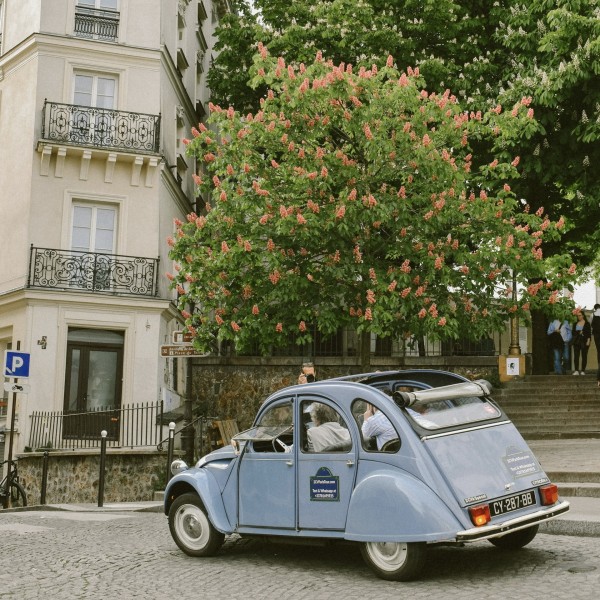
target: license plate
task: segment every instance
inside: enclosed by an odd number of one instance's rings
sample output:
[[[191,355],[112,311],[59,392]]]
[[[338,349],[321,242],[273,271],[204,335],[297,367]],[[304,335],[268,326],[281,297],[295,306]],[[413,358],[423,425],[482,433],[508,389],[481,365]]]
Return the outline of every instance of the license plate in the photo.
[[[510,512],[535,505],[536,501],[534,491],[530,489],[530,491],[520,493],[498,500],[490,502],[490,513],[492,517]]]

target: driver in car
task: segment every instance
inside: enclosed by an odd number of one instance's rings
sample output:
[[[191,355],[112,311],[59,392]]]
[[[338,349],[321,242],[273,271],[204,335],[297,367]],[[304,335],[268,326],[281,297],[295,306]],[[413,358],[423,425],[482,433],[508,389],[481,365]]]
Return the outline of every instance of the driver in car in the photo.
[[[348,449],[351,444],[350,432],[338,422],[337,415],[335,411],[330,407],[324,404],[318,403],[313,403],[310,410],[310,415],[314,425],[307,432],[309,452],[319,452]]]

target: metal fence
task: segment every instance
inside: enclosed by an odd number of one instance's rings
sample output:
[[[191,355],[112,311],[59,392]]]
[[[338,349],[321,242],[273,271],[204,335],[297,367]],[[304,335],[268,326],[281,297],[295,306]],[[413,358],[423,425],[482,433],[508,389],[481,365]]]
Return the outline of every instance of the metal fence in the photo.
[[[78,37],[111,41],[116,41],[118,35],[118,31],[120,16],[119,12],[107,9],[97,9],[85,6],[77,5],[75,9],[75,21],[74,34]]]
[[[42,118],[42,139],[68,144],[83,146],[106,148],[134,152],[151,152],[158,153],[160,142],[160,115],[156,115],[61,103],[45,101]]]
[[[497,356],[502,353],[502,333],[494,332],[477,339],[461,338],[454,340],[437,340],[429,339],[425,336],[409,336],[405,338],[398,338],[371,336],[370,351],[372,356],[387,357],[479,356]],[[270,356],[276,356],[339,357],[355,356],[359,353],[360,339],[356,332],[348,328],[341,329],[332,335],[325,336],[319,332],[315,326],[310,326],[313,342],[297,345],[297,335],[289,335],[284,345],[270,348]],[[222,355],[256,356],[261,354],[259,346],[253,347],[243,353],[236,353],[231,343],[222,342],[217,352]]]
[[[30,253],[30,262],[28,280],[28,287],[60,289],[71,291],[80,290],[97,293],[128,294],[138,296],[156,296],[158,292],[158,265],[159,259],[56,249],[32,247]]]
[[[136,448],[158,445],[163,437],[163,402],[158,403],[141,403],[128,405],[118,408],[102,407],[97,410],[79,413],[58,411],[36,411],[31,414],[31,425],[29,443],[31,450],[90,448],[100,447],[101,435],[102,430],[107,431],[107,447]]]

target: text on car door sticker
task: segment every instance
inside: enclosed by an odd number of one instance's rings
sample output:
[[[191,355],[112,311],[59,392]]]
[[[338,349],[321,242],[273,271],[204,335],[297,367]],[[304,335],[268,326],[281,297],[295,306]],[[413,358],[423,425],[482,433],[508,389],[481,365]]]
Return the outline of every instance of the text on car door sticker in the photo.
[[[332,474],[329,468],[325,467],[320,467],[315,476],[310,476],[310,501],[339,501],[339,477]]]

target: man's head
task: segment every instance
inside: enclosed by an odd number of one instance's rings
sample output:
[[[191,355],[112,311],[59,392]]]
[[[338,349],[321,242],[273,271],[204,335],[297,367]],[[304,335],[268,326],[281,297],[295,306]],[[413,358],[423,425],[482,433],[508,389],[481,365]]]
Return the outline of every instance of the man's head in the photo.
[[[315,381],[316,377],[315,368],[312,362],[303,363],[301,372],[299,376],[298,383],[310,383]]]

